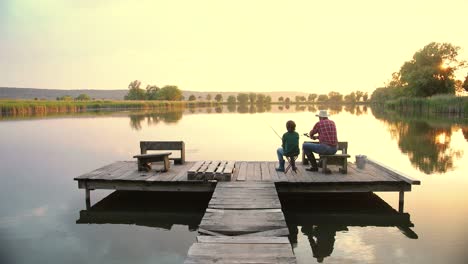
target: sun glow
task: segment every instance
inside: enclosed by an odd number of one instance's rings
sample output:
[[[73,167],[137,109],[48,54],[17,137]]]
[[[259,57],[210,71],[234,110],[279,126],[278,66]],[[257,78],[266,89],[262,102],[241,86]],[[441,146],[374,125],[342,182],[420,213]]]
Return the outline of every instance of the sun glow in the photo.
[[[445,133],[442,133],[436,136],[436,142],[440,144],[445,144],[447,140],[446,135]]]

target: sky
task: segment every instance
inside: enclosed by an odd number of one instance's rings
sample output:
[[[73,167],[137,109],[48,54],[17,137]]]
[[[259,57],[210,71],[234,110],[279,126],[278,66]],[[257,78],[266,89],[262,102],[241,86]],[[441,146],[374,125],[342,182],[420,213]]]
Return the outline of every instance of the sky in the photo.
[[[0,0],[0,87],[18,87],[64,89],[126,89],[131,81],[140,80],[144,87],[148,84],[160,86],[177,85],[181,90],[198,91],[229,91],[248,92],[295,91],[320,94],[335,91],[345,94],[358,90],[371,93],[390,79],[393,72],[397,72],[405,61],[411,60],[413,54],[431,42],[447,42],[460,47],[459,59],[468,59],[468,35],[466,31],[466,15],[468,0],[411,0],[385,0],[285,1],[264,0],[246,1],[200,0],[196,1],[116,0]],[[466,75],[466,69],[458,74],[459,80]]]

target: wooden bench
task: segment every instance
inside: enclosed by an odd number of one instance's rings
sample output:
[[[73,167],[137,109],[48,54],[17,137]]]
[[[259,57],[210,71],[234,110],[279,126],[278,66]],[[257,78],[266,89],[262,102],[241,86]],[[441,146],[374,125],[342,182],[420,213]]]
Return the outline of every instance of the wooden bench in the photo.
[[[322,172],[327,172],[327,166],[330,165],[336,165],[340,166],[339,171],[344,174],[348,173],[347,172],[347,163],[348,163],[347,159],[351,157],[348,153],[347,155],[348,142],[338,142],[338,149],[337,153],[332,155],[320,155],[319,160],[321,161],[322,165]],[[308,164],[308,161],[305,156],[305,155],[304,151],[302,155],[303,164],[306,165]],[[341,154],[339,153],[338,152],[341,151]]]
[[[170,152],[164,152],[166,153],[151,154],[147,154],[135,155],[134,158],[137,158],[138,162],[138,171],[150,171],[152,167],[151,168],[151,163],[154,162],[163,161],[163,171],[165,172],[169,170],[170,166],[169,157],[169,155],[173,154]]]
[[[176,165],[185,163],[185,145],[183,141],[140,141],[140,146],[141,154],[147,154],[148,149],[149,150],[164,150],[162,151],[171,150],[176,150],[180,151],[180,158],[170,158],[170,160],[173,160]]]

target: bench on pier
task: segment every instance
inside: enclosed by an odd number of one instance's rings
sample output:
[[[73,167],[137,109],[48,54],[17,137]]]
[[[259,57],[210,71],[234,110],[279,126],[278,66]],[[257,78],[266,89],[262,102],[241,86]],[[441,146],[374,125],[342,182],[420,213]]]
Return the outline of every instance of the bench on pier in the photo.
[[[347,159],[351,157],[347,152],[348,146],[348,142],[338,142],[338,149],[337,153],[336,153],[332,155],[320,155],[319,160],[321,161],[322,167],[322,172],[326,174],[328,165],[336,165],[340,166],[339,171],[344,174],[348,173],[347,172],[347,163],[348,163]],[[306,165],[308,164],[308,161],[305,156],[305,155],[304,151],[302,155],[303,164]],[[338,153],[340,150],[341,154],[339,153]]]
[[[153,162],[163,161],[163,169],[162,171],[166,172],[170,169],[169,155],[173,154],[170,152],[163,152],[165,153],[149,154],[143,154],[132,156],[135,158],[137,158],[138,162],[138,171],[150,171],[152,167],[151,164]]]
[[[185,145],[183,141],[140,141],[140,146],[141,154],[147,154],[148,149],[149,150],[159,150],[163,151],[172,150],[180,151],[180,158],[170,158],[170,160],[173,160],[176,165],[184,164],[185,162]]]

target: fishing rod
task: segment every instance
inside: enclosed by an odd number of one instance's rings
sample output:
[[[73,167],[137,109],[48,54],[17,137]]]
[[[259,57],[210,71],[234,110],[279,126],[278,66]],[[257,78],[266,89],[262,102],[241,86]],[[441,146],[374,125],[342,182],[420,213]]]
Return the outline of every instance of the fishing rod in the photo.
[[[282,138],[271,125],[269,125],[270,127],[278,137],[282,140]]]

